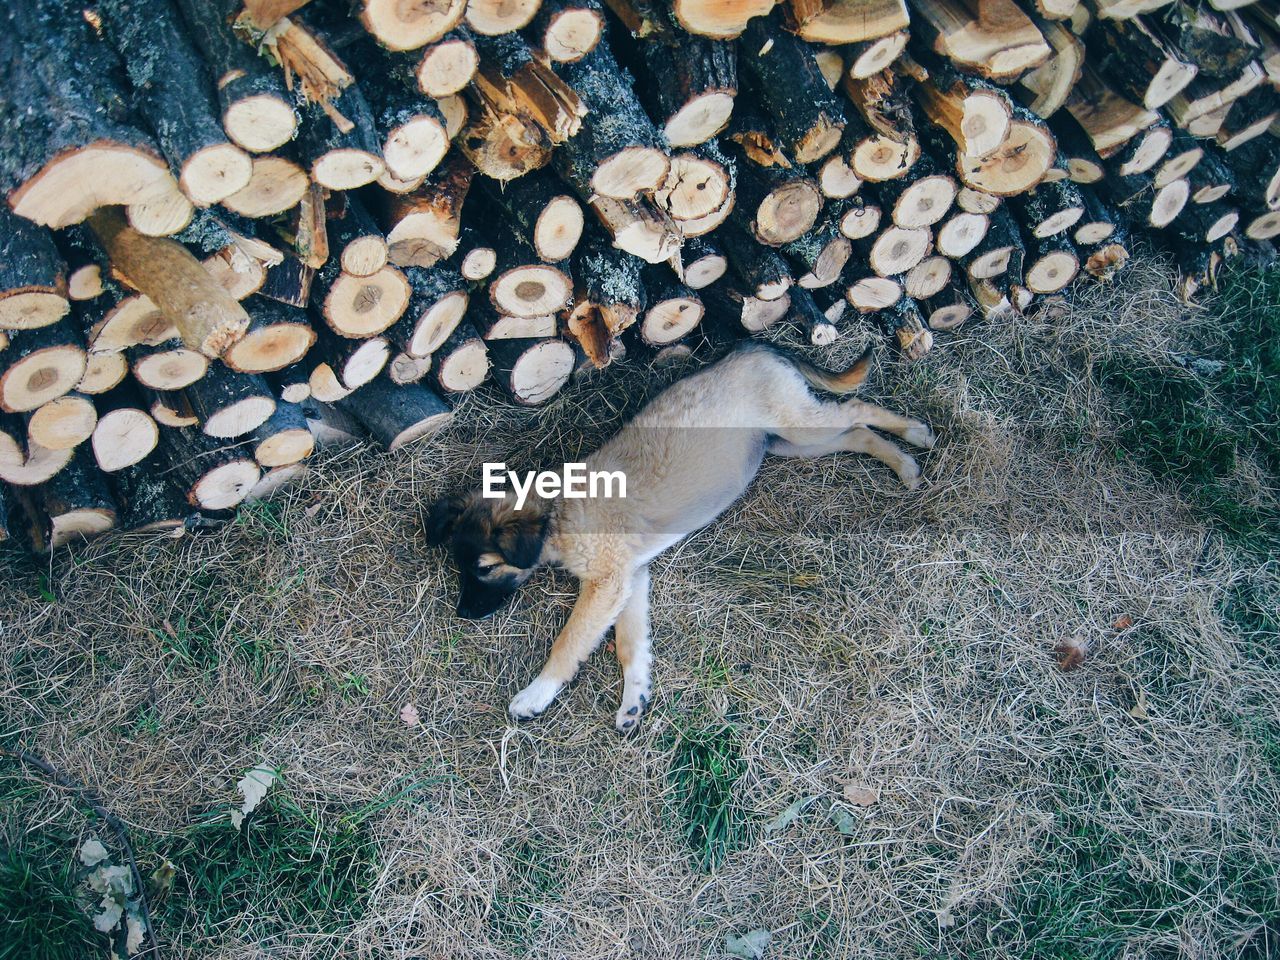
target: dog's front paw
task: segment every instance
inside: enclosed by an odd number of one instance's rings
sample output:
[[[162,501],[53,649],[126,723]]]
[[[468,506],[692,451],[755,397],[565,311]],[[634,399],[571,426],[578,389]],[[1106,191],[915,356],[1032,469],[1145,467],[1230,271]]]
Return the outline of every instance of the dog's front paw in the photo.
[[[914,490],[919,486],[921,473],[918,463],[912,457],[904,455],[903,460],[896,470],[902,483],[910,490]]]
[[[519,721],[532,719],[546,711],[564,685],[539,677],[522,690],[514,697],[509,706],[509,713],[512,719]]]
[[[936,442],[935,434],[929,426],[922,422],[916,421],[902,433],[902,439],[908,443],[922,449],[932,449]]]
[[[647,687],[642,689],[634,689],[630,687],[624,688],[622,701],[615,717],[615,727],[620,734],[628,736],[636,732],[639,728],[641,719],[646,711],[649,703],[650,693]]]

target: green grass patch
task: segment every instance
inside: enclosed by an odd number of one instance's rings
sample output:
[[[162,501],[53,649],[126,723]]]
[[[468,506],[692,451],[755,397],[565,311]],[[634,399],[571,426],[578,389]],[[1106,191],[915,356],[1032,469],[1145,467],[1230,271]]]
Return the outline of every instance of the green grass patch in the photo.
[[[713,869],[729,854],[744,847],[750,840],[752,830],[747,810],[737,793],[739,783],[747,769],[739,746],[736,726],[723,720],[680,726],[675,736],[674,750],[668,776],[670,802],[684,838],[698,865],[705,870]]]
[[[1158,358],[1120,354],[1100,362],[1094,369],[1101,386],[1123,397],[1132,420],[1120,435],[1121,452],[1138,460],[1156,476],[1180,481],[1206,513],[1242,542],[1260,544],[1280,532],[1280,513],[1276,506],[1276,487],[1280,480],[1280,266],[1238,267],[1223,274],[1219,296],[1208,305],[1222,345],[1211,356]],[[1268,496],[1242,497],[1238,469],[1243,457],[1252,458],[1267,475]]]
[[[88,914],[75,894],[76,880],[68,846],[60,869],[48,850],[34,851],[5,846],[0,842],[0,960],[84,960],[105,955],[109,940],[94,929]]]

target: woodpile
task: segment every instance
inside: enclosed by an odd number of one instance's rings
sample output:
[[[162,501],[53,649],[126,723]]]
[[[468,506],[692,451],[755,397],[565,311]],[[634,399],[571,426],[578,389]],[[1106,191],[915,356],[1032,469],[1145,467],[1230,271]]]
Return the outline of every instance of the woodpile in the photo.
[[[579,370],[687,354],[699,337],[749,336],[783,323],[812,345],[830,344],[853,325],[871,321],[910,359],[971,317],[1018,311],[1086,276],[1103,281],[1123,266],[1138,236],[1175,252],[1188,296],[1245,243],[1265,248],[1280,231],[1280,13],[1263,0],[721,0],[32,0],[7,5],[1,32],[0,261],[0,526],[41,550],[109,529],[175,530],[278,487],[327,438],[368,434],[392,450],[441,428],[455,398],[492,379],[514,403],[545,403]]]

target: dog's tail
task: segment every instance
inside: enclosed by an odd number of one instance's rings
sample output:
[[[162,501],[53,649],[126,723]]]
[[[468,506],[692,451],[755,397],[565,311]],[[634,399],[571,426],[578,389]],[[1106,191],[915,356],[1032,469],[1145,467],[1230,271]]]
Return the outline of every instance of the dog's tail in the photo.
[[[870,346],[851,366],[839,371],[830,371],[816,366],[798,357],[789,354],[785,355],[810,385],[833,394],[846,394],[854,392],[863,384],[869,375],[874,348]]]

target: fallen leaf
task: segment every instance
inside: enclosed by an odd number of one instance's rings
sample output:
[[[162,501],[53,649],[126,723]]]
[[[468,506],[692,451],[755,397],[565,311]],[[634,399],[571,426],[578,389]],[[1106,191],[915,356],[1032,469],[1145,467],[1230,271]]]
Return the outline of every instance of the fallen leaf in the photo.
[[[166,859],[153,871],[150,878],[153,888],[153,895],[158,899],[165,897],[171,889],[176,875],[177,869],[175,865]]]
[[[1060,642],[1055,648],[1055,652],[1061,671],[1068,672],[1077,669],[1085,663],[1088,647],[1087,642],[1082,633],[1077,633],[1071,639]]]
[[[238,831],[245,817],[257,807],[278,778],[278,772],[264,764],[259,764],[247,771],[237,784],[237,788],[245,799],[238,810],[231,811],[231,821]]]
[[[144,941],[146,929],[145,923],[140,914],[136,905],[130,904],[126,921],[126,950],[129,956],[137,954],[141,948]]]
[[[744,960],[761,960],[772,936],[767,929],[756,929],[739,936],[730,935],[726,938],[725,947],[727,952]]]
[[[123,914],[123,905],[119,903],[110,897],[104,897],[101,902],[101,911],[93,917],[93,925],[96,930],[105,933],[111,931],[118,925]]]
[[[1147,698],[1144,690],[1139,690],[1135,704],[1127,711],[1128,715],[1134,719],[1145,720],[1149,718],[1147,707]]]
[[[816,797],[810,796],[800,798],[794,801],[784,809],[776,816],[765,824],[763,829],[767,833],[775,833],[784,829],[797,819],[804,810]]]
[[[411,727],[420,726],[420,715],[415,705],[411,702],[405,704],[401,709],[399,713],[400,719],[407,725]]]
[[[1124,614],[1117,619],[1112,625],[1114,630],[1119,631],[1127,630],[1133,626],[1133,620],[1131,616],[1127,614]]]
[[[858,806],[867,807],[874,805],[879,799],[879,792],[875,789],[851,782],[846,782],[843,789],[843,794],[846,800]]]
[[[831,819],[839,832],[847,836],[851,836],[855,834],[857,830],[857,822],[849,811],[843,807],[839,806],[832,806],[830,813]]]
[[[79,854],[81,862],[87,867],[93,867],[107,859],[109,855],[104,845],[95,838],[91,838],[82,845]]]

